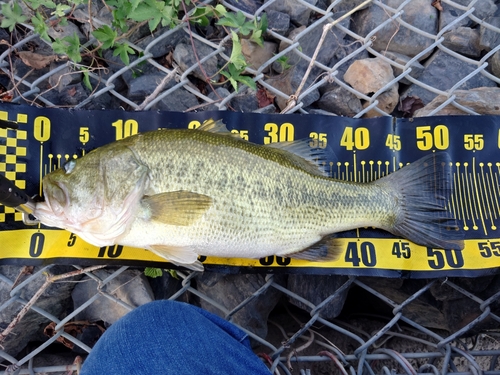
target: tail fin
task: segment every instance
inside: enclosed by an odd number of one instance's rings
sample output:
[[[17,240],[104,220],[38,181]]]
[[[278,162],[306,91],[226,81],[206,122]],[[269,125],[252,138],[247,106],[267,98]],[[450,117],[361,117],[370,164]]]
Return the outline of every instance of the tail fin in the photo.
[[[448,211],[447,204],[452,192],[450,159],[448,153],[433,153],[418,160],[383,178],[374,182],[375,184],[382,185],[393,191],[398,201],[399,209],[394,225],[390,228],[383,228],[394,234],[408,239],[418,244],[435,248],[452,249],[464,249],[463,234],[452,214]]]

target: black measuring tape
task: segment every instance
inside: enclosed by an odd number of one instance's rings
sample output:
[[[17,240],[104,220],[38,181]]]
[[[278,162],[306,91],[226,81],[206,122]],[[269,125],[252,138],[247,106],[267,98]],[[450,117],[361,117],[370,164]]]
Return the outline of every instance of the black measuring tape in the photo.
[[[476,276],[494,273],[500,265],[500,116],[456,116],[403,119],[384,117],[373,119],[356,119],[317,115],[278,115],[226,112],[179,113],[175,112],[127,112],[118,110],[92,111],[38,108],[0,103],[0,174],[6,178],[0,181],[0,198],[6,205],[0,205],[0,239],[3,250],[0,254],[0,264],[41,264],[50,263],[79,264],[154,265],[162,267],[172,267],[166,261],[147,250],[116,246],[98,248],[86,243],[75,235],[66,231],[42,226],[30,227],[23,223],[22,214],[12,206],[26,205],[28,198],[42,193],[41,182],[44,175],[60,167],[68,160],[80,157],[94,148],[137,133],[162,128],[197,128],[206,118],[222,119],[230,131],[254,143],[263,144],[309,138],[312,146],[331,149],[334,155],[325,165],[332,178],[369,183],[431,152],[446,151],[451,156],[454,192],[448,205],[462,227],[465,235],[465,248],[461,251],[427,248],[393,236],[381,230],[366,228],[340,233],[345,249],[344,256],[337,261],[321,263],[272,256],[261,259],[233,259],[200,257],[205,269],[214,271],[241,267],[248,271],[275,271],[404,277]],[[5,190],[10,182],[17,190]]]

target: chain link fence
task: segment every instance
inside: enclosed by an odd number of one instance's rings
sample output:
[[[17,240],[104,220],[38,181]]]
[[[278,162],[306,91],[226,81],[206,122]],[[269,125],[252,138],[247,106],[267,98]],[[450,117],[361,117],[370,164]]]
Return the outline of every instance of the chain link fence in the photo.
[[[430,8],[414,0],[361,1],[271,0],[263,3],[258,1],[220,1],[228,10],[241,12],[250,20],[272,12],[288,15],[291,20],[286,30],[280,30],[278,21],[270,22],[265,39],[280,45],[263,63],[247,67],[246,72],[275,102],[267,106],[257,105],[256,112],[325,113],[358,117],[414,114],[407,108],[417,103],[419,108],[433,104],[425,115],[433,115],[447,108],[474,115],[482,114],[480,109],[464,99],[463,90],[494,88],[500,83],[500,16],[497,10],[500,4],[491,0],[435,0]],[[304,307],[304,312],[284,310],[269,320],[269,338],[264,339],[248,331],[273,372],[284,374],[296,373],[307,374],[489,374],[500,373],[497,306],[500,292],[490,291],[482,295],[452,279],[419,281],[404,298],[395,298],[373,287],[373,279],[351,277],[332,294],[319,303],[314,303],[287,289],[277,275],[267,275],[263,286],[231,310],[197,289],[197,274],[178,271],[180,285],[168,298],[174,300],[205,301],[230,320],[239,311],[269,290],[275,290]],[[229,89],[224,94],[212,95],[209,87],[193,76],[198,66],[214,58],[222,65],[231,57],[231,35],[209,38],[209,33],[202,34],[183,22],[180,26],[127,42],[136,53],[128,67],[111,58],[108,67],[88,71],[93,90],[73,104],[72,108],[96,108],[110,106],[132,110],[158,109],[162,100],[187,94],[196,100],[172,109],[182,111],[213,109],[236,110],[236,99],[249,93],[241,84],[239,92]],[[95,294],[87,303],[60,317],[54,316],[35,303],[31,306],[24,289],[31,283],[40,282],[53,267],[47,266],[15,285],[15,279],[0,273],[0,283],[11,290],[8,298],[0,303],[0,313],[11,306],[28,306],[31,314],[37,314],[55,323],[53,337],[14,357],[0,350],[7,374],[73,373],[80,365],[72,360],[65,366],[36,367],[35,361],[45,349],[64,339],[85,352],[91,352],[90,347],[64,330],[64,326],[101,295],[128,310],[135,308],[105,287],[128,268],[109,268],[110,276],[101,280],[91,270],[73,267],[98,283]],[[25,37],[11,45],[5,45],[0,60],[5,85],[14,103],[26,102],[44,106],[65,106],[54,93],[65,89],[58,85],[67,77],[81,76],[79,67],[71,61],[54,63],[50,69],[24,70],[16,63],[15,53],[45,43],[29,30]],[[475,309],[476,313],[451,331],[428,328],[411,314],[411,307],[423,299],[432,288],[443,288]],[[322,311],[347,289],[364,293],[388,308],[387,316],[342,316],[337,319],[324,319]],[[363,90],[349,79],[348,71],[355,60],[377,58],[392,69],[392,74]],[[169,43],[180,36],[204,46],[208,51],[189,67],[166,62]],[[133,91],[131,82],[139,78],[137,72],[160,73],[166,85],[157,90]],[[93,25],[106,25],[106,18],[84,6],[74,16],[80,20],[92,18]],[[348,108],[332,109],[327,100],[329,91],[338,102],[349,97]],[[322,53],[335,43],[336,49],[325,58]],[[411,47],[408,53],[400,53],[404,45]],[[432,27],[416,20],[425,18]],[[300,19],[306,13],[307,23]],[[254,5],[252,13],[246,5]]]

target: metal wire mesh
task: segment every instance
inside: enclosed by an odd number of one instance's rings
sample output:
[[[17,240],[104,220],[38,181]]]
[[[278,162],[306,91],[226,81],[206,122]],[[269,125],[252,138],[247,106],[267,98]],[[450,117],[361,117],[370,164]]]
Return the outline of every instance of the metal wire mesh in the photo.
[[[313,367],[317,373],[384,374],[487,374],[500,373],[498,333],[495,329],[474,331],[485,322],[499,323],[500,317],[494,312],[500,293],[479,297],[450,280],[433,280],[419,284],[418,289],[399,303],[370,286],[369,280],[352,277],[321,303],[313,303],[290,291],[272,275],[266,275],[266,284],[231,310],[199,291],[196,285],[196,273],[178,273],[183,283],[169,299],[182,300],[195,296],[214,306],[229,320],[241,309],[268,290],[276,290],[306,306],[307,313],[298,318],[300,322],[287,333],[282,322],[270,323],[270,328],[284,333],[282,339],[272,343],[248,332],[260,345],[260,351],[268,356],[272,371],[289,374],[288,361],[303,374]],[[458,15],[435,34],[422,30],[405,20],[405,8],[413,1],[371,1],[369,6],[378,7],[386,14],[385,20],[359,36],[341,18],[358,3],[337,0],[322,2],[297,0],[305,12],[315,13],[314,21],[290,38],[272,29],[267,30],[267,37],[282,43],[284,48],[255,69],[246,68],[255,82],[286,103],[295,92],[279,89],[270,82],[268,72],[283,55],[306,67],[313,60],[312,74],[293,102],[287,108],[287,112],[308,113],[316,109],[309,99],[314,92],[334,83],[364,101],[364,107],[352,116],[361,117],[373,110],[381,116],[394,115],[378,107],[382,95],[392,86],[417,87],[436,96],[443,95],[446,99],[428,114],[433,115],[449,104],[467,113],[478,113],[457,101],[456,91],[479,76],[492,86],[499,85],[500,79],[491,73],[488,62],[500,48],[500,43],[491,46],[478,56],[472,57],[452,50],[446,42],[446,33],[466,23],[480,25],[484,32],[500,33],[496,23],[482,17],[477,11],[487,2],[482,0],[464,1],[440,0],[439,4]],[[154,49],[180,32],[184,37],[193,39],[212,50],[199,61],[204,62],[215,56],[222,61],[230,60],[230,35],[212,41],[196,33],[185,22],[170,30],[166,29],[142,40],[128,42],[138,56],[129,65],[111,69],[106,74],[99,70],[88,72],[95,89],[87,97],[72,106],[76,108],[99,108],[99,97],[110,97],[115,106],[130,109],[153,109],[164,98],[186,92],[195,97],[196,105],[175,109],[181,111],[210,109],[231,110],[231,102],[242,93],[234,91],[223,97],[214,99],[193,84],[192,75],[199,63],[183,69],[165,67],[155,54]],[[128,268],[118,269],[111,268],[109,277],[101,279],[91,272],[84,272],[99,284],[94,296],[87,303],[60,318],[49,313],[35,303],[30,310],[56,323],[54,336],[29,352],[13,357],[0,349],[0,356],[9,367],[5,374],[66,373],[78,366],[69,362],[67,366],[33,367],[33,359],[62,336],[87,353],[92,348],[60,329],[101,295],[130,310],[135,308],[106,290],[106,285]],[[419,300],[435,285],[448,287],[475,306],[480,313],[469,322],[451,333],[432,330],[418,323],[404,309]],[[51,83],[58,74],[69,75],[80,74],[75,64],[69,61],[41,74],[21,74],[13,67],[10,55],[31,43],[44,43],[33,32],[8,48],[0,55],[0,69],[10,78],[14,102],[33,102],[47,106],[59,106],[50,94],[58,86]],[[392,314],[387,321],[365,328],[359,320],[327,320],[320,315],[329,303],[345,290],[354,287],[364,291],[390,307]],[[374,93],[361,93],[345,82],[343,75],[353,60],[362,56],[378,57],[400,72]],[[469,69],[450,86],[444,89],[413,77],[414,63],[435,52],[440,51],[467,64]],[[392,27],[396,30],[408,30],[426,39],[426,45],[404,64],[388,57],[390,42],[383,48],[375,46],[378,31]],[[349,37],[352,43],[342,45],[343,55],[328,62],[313,59],[308,46],[302,44],[306,37],[329,23],[334,23],[330,32]],[[150,70],[172,78],[170,85],[151,100],[144,102],[148,93],[130,99],[122,80],[131,80],[133,69]],[[28,284],[39,281],[44,271],[51,271],[49,266],[29,277],[11,290],[9,299],[1,301],[0,312],[10,306],[24,306],[28,301],[22,292]],[[263,3],[253,14],[243,13],[250,20],[260,16],[277,4],[280,0],[271,0]],[[407,344],[407,351],[398,351],[391,344],[398,340]],[[0,282],[11,288],[15,281],[0,273]],[[229,10],[239,11],[237,3],[221,1]],[[79,17],[89,18],[88,9],[82,6]],[[93,23],[99,25],[107,22],[92,14]]]

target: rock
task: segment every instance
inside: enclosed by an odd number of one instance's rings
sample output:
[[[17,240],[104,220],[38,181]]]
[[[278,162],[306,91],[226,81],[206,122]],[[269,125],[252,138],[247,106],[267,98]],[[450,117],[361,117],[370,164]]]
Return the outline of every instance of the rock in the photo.
[[[48,367],[53,367],[57,366],[61,368],[67,367],[68,368],[74,364],[76,358],[76,354],[53,354],[43,353],[43,355],[39,355],[34,357],[33,362],[30,362],[30,365],[26,364],[20,367],[24,373],[33,373],[33,368]],[[69,371],[63,370],[54,372],[52,370],[49,375],[67,375]],[[40,374],[48,374],[48,372],[44,372]],[[31,371],[27,369],[31,366]]]
[[[194,52],[190,43],[180,43],[176,45],[173,54],[173,58],[183,72],[187,70],[193,66],[198,64],[195,53],[195,51],[200,61],[205,57],[214,51],[214,49],[196,39],[194,40],[195,50]],[[202,64],[204,70],[206,74],[206,77],[198,65],[190,74],[191,74],[205,82],[207,79],[211,79],[217,82],[219,77],[218,70],[219,70],[217,56],[213,56]]]
[[[305,69],[303,69],[299,66],[294,66],[280,75],[267,79],[265,82],[284,93],[288,95],[291,95],[295,93],[305,73]],[[320,97],[319,91],[315,89],[300,99],[305,107],[317,101]],[[277,95],[275,99],[277,106],[282,110],[286,107],[288,99]]]
[[[500,78],[500,50],[494,53],[492,57],[488,60],[488,62],[490,65],[491,72],[497,77]]]
[[[301,82],[307,69],[309,62],[299,57],[295,52],[292,51],[284,55],[288,57],[287,64],[293,65],[278,76],[272,77],[266,80],[267,83],[288,95],[294,94]],[[326,36],[323,45],[318,54],[316,60],[321,63],[326,65],[331,61],[335,54],[342,44],[345,33],[334,27]],[[323,29],[320,25],[296,40],[300,43],[300,51],[311,58],[313,56],[322,34]],[[324,71],[316,67],[314,67],[308,77],[303,91],[315,82],[318,76],[324,72]],[[302,100],[304,107],[308,106],[319,99],[319,93],[316,89],[307,94]],[[276,102],[281,111],[286,105],[287,99],[276,95]],[[301,27],[291,32],[289,38],[295,41],[295,36],[299,34],[305,27]],[[290,45],[287,43],[281,43],[279,50],[280,52]],[[344,26],[348,26],[349,19],[342,21]],[[337,18],[341,16],[337,14],[332,18]]]
[[[274,104],[271,104],[264,107],[257,109],[252,112],[256,113],[267,114],[272,114],[277,113],[277,110]]]
[[[440,90],[447,90],[454,86],[459,81],[476,69],[476,67],[454,57],[441,50],[437,50],[425,64],[426,68],[418,80],[424,83]],[[437,95],[430,91],[415,84],[413,84],[401,94],[402,97],[411,96],[418,97],[426,104],[432,101]],[[460,89],[466,90],[478,87],[495,87],[496,84],[481,74],[477,74],[460,86]]]
[[[337,116],[336,114],[325,110],[313,108],[308,108],[307,111],[307,113],[312,114],[322,115],[331,116]]]
[[[455,0],[458,4],[469,7],[471,6],[475,8],[473,15],[482,20],[490,16],[494,15],[498,8],[495,4],[494,0],[481,0],[473,2],[473,0]]]
[[[254,0],[227,0],[228,4],[229,4],[238,9],[244,12],[251,14],[255,14],[258,8],[262,5],[262,1]]]
[[[465,11],[454,7],[446,3],[442,2],[441,5],[444,10],[440,12],[439,21],[439,31],[446,27],[453,22],[462,15]],[[470,18],[466,17],[458,21],[451,26],[448,30],[450,31],[454,30],[459,27],[464,27],[471,26],[472,22]]]
[[[397,22],[390,22],[376,33],[373,48],[379,52],[389,51],[396,52],[412,57],[421,52],[432,44],[432,40],[409,29],[401,25]],[[401,17],[404,21],[421,30],[434,35],[437,34],[439,17],[437,9],[430,4],[433,2],[426,0],[412,0],[403,7],[404,13]],[[353,17],[353,25],[352,30],[356,33],[364,37],[377,27],[383,23],[389,18],[389,14],[386,10],[379,6],[373,5],[370,7],[355,13]],[[403,0],[388,0],[385,4],[390,7],[397,8],[403,3]],[[427,57],[430,52],[419,59],[421,60]]]
[[[391,82],[394,78],[393,71],[391,65],[381,58],[369,58],[355,61],[348,69],[344,75],[344,80],[356,90],[365,95],[370,95],[376,92]],[[377,107],[388,114],[392,113],[398,103],[399,96],[398,93],[398,83],[396,83],[375,98],[379,101]],[[382,115],[374,110],[370,110],[364,117],[378,117]],[[365,107],[369,105],[368,101],[364,106]]]
[[[133,101],[141,102],[156,89],[157,86],[161,83],[165,76],[165,74],[159,73],[154,73],[152,74],[148,74],[142,75],[134,79],[129,82],[128,93],[127,97]],[[167,85],[166,90],[174,85],[173,84]],[[171,80],[175,82],[175,78]]]
[[[433,298],[422,295],[405,306],[402,311],[405,317],[425,327],[435,329],[448,330],[447,320],[442,312],[438,308],[439,305]],[[398,304],[401,304],[422,288],[427,281],[392,279],[387,279],[375,277],[360,277],[358,280]],[[373,313],[382,316],[385,303],[372,294],[368,292],[369,297],[365,299],[366,294],[363,290],[363,293],[356,297],[361,300],[357,302],[361,308],[369,306],[376,309]],[[372,305],[372,299],[377,301],[375,306]]]
[[[215,91],[215,92],[212,91],[208,96],[209,98],[218,102],[219,103],[225,98],[231,94],[227,89],[222,87],[218,87]],[[209,104],[208,106],[204,107],[206,111],[219,110],[221,109],[215,104]],[[227,103],[226,107],[231,104]]]
[[[479,45],[479,38],[480,40],[479,30],[468,27],[459,27],[452,31],[442,34],[445,39],[442,44],[453,51],[457,52],[466,56],[473,57],[480,57],[481,53],[481,49]]]
[[[240,112],[252,112],[259,109],[259,105],[258,100],[256,95],[256,91],[251,89],[247,89],[240,93],[231,99],[230,105],[235,111]]]
[[[178,89],[173,93],[164,97],[159,101],[152,106],[152,109],[170,111],[184,111],[197,106],[200,104],[197,99],[195,95],[182,88],[183,89]],[[173,86],[176,82],[171,83],[172,86],[167,85],[166,90]]]
[[[457,96],[455,101],[481,115],[500,115],[500,88],[496,87],[482,87],[469,90],[456,90],[453,94]],[[435,109],[448,99],[448,97],[444,95],[439,95],[431,102],[421,109],[415,112],[414,117],[423,117],[427,116]],[[445,107],[433,115],[465,115],[468,114],[450,104]]]
[[[65,65],[65,67],[51,75],[49,78],[49,84],[58,91],[61,92],[66,86],[74,84],[81,82],[82,77],[82,73],[74,70],[69,67],[67,63],[62,64],[53,62],[50,66],[51,71],[61,66],[61,65]]]
[[[347,276],[330,275],[326,276],[318,275],[310,275],[292,274],[288,276],[287,290],[297,294],[315,305],[318,305],[339,289],[348,280]],[[349,287],[324,306],[319,314],[325,319],[333,319],[339,315],[346,299]],[[311,308],[295,298],[289,296],[289,302],[296,306],[309,312]]]
[[[139,270],[127,269],[103,286],[102,290],[133,307],[137,307],[154,300],[153,294],[145,275]],[[107,327],[112,324],[130,311],[128,309],[104,296],[100,296],[82,311],[76,315],[75,320],[86,320],[90,322],[103,321]],[[92,279],[85,277],[83,282],[79,283],[73,290],[72,295],[75,310],[97,294],[98,284]],[[102,270],[93,271],[96,276],[103,280],[110,276],[116,270]]]
[[[377,96],[378,103],[376,107],[380,109],[386,113],[384,114],[390,115],[394,110],[398,104],[399,100],[398,86],[399,85],[395,84],[386,91]],[[383,114],[374,109],[372,109],[363,115],[364,118],[370,118],[383,116]],[[363,105],[364,108],[368,107],[371,104],[369,102],[365,102]]]
[[[481,49],[487,52],[496,47],[500,42],[500,34],[481,25],[480,28],[480,37],[479,44]],[[500,17],[486,17],[485,22],[498,28],[500,27]]]
[[[317,104],[319,108],[327,111],[337,115],[352,117],[358,113],[362,111],[363,107],[360,100],[353,94],[347,90],[340,86],[335,86],[337,87],[323,94]]]
[[[242,52],[245,57],[248,64],[251,69],[257,70],[275,55],[278,47],[277,43],[265,41],[264,40],[263,47],[247,39],[241,39]],[[271,66],[267,65],[262,71],[264,73],[268,73]]]
[[[151,35],[146,36],[137,42],[137,45],[145,50],[145,53],[151,53],[153,58],[159,58],[167,54],[172,51],[178,43],[186,37],[186,33],[183,29],[179,29],[173,32],[169,27],[165,27],[158,30]],[[165,33],[169,33],[168,36],[162,37]],[[154,44],[151,43],[154,41]]]
[[[49,319],[31,309],[19,322],[11,333],[6,338],[2,343],[2,350],[10,355],[15,357],[29,342],[38,337],[43,327],[50,323]],[[71,304],[70,298],[71,292],[80,277],[76,277],[66,279],[62,282],[53,283],[41,296],[34,305],[54,316],[62,319],[67,309]],[[5,329],[17,315],[24,305],[16,302],[9,304],[11,286],[5,282],[0,282],[0,301],[3,301],[3,308],[0,312],[0,330]],[[33,278],[19,292],[19,297],[27,301],[40,289],[47,278],[41,273],[38,273],[43,267],[35,267],[33,271]],[[11,266],[0,266],[0,274],[13,282],[18,276],[23,267]],[[75,268],[68,266],[52,266],[47,270],[52,274],[56,275],[71,271]],[[24,276],[21,280],[26,280],[28,276]]]
[[[343,0],[335,6],[332,10],[333,12],[349,11],[359,5],[366,0]],[[336,0],[327,0],[327,4],[330,5]],[[359,10],[364,9],[372,5],[368,4]]]
[[[68,21],[66,25],[63,26],[59,24],[53,27],[49,27],[47,34],[51,37],[55,39],[61,39],[65,37],[72,37],[76,34],[81,44],[83,44],[88,41],[85,36],[76,25],[72,21]]]
[[[281,35],[285,35],[290,27],[290,17],[288,14],[270,9],[266,9],[268,20],[268,29],[277,33]]]
[[[388,51],[384,56],[401,65],[406,66],[411,59],[410,57],[397,53]],[[408,67],[412,70],[409,75],[414,78],[418,79],[424,70],[424,66],[417,61],[415,61]],[[403,73],[404,70],[392,65],[393,72],[396,77]],[[400,83],[408,85],[412,83],[406,77],[399,80]]]
[[[75,106],[82,102],[88,98],[89,94],[85,88],[82,83],[77,83],[79,84],[69,85],[63,88],[60,93],[58,105],[69,106]]]
[[[352,63],[344,75],[344,80],[356,90],[366,95],[368,95],[377,91],[394,79],[393,71],[391,65],[384,60],[378,57],[376,58],[370,58],[356,61]]]
[[[308,24],[311,12],[311,8],[308,7],[295,0],[275,0],[267,9],[273,10],[288,14],[291,20],[301,25],[306,25]],[[317,5],[317,0],[306,0],[306,2],[313,5]],[[266,2],[266,4],[269,0],[264,1]]]
[[[205,272],[198,277],[197,289],[210,298],[216,301],[224,307],[229,310],[233,309],[263,286],[266,282],[264,275],[256,274],[241,274],[227,275]],[[267,322],[269,314],[278,302],[281,292],[271,287],[254,299],[233,315],[232,322],[252,332],[260,337],[265,338],[267,334]],[[208,311],[225,318],[225,313],[203,299],[200,299],[201,307]]]

